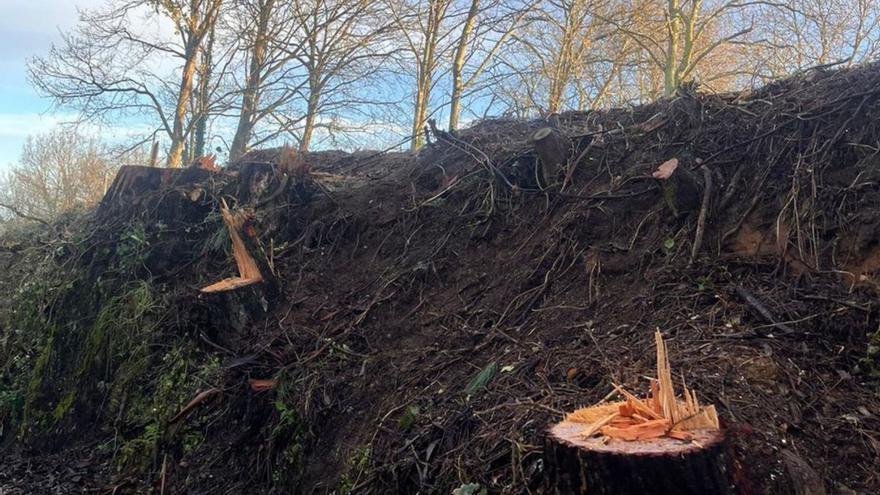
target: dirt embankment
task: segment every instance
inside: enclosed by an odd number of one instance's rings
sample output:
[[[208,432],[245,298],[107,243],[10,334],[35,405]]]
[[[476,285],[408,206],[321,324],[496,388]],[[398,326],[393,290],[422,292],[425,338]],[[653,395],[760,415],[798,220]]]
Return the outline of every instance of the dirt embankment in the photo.
[[[96,441],[94,461],[105,470],[77,480],[133,490],[168,487],[193,493],[288,492],[447,493],[469,482],[503,494],[541,491],[541,435],[561,413],[606,397],[612,381],[636,389],[652,368],[652,334],[661,328],[673,360],[699,395],[716,405],[733,442],[737,482],[744,493],[784,493],[806,483],[833,491],[876,492],[880,487],[875,467],[880,461],[880,403],[876,393],[878,308],[876,302],[880,247],[880,66],[835,72],[814,71],[747,94],[707,95],[685,90],[673,98],[633,109],[558,115],[546,121],[485,121],[457,135],[441,133],[417,156],[406,154],[255,154],[222,172],[179,172],[152,182],[129,176],[94,215],[81,221],[75,236],[53,240],[52,273],[76,272],[22,292],[38,310],[14,317],[8,328],[27,328],[3,352],[32,356],[8,367],[3,390],[20,394],[20,405],[4,408],[4,432],[18,432],[8,448],[34,456]],[[254,252],[271,272],[271,286],[212,298],[197,289],[235,272],[217,207],[221,198],[251,213]],[[552,177],[542,177],[530,136],[544,126],[556,127],[570,145],[568,163]],[[678,190],[652,175],[671,158],[678,164]],[[181,421],[177,414],[195,395],[217,390]]]

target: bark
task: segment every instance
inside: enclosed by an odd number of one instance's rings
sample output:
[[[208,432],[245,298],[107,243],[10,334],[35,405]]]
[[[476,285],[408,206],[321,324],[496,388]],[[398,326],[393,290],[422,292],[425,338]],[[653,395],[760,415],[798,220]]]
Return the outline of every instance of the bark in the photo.
[[[201,11],[202,1],[193,0],[190,6],[189,17],[182,28],[187,30],[184,54],[184,61],[174,114],[171,136],[171,144],[167,161],[167,167],[176,168],[181,166],[187,135],[186,122],[187,112],[193,96],[193,87],[201,46],[209,32],[213,29],[220,8],[221,0],[203,0],[208,3],[203,14]]]
[[[480,5],[480,0],[472,0],[467,16],[463,25],[457,48],[454,56],[452,70],[452,91],[450,103],[449,131],[453,131],[457,129],[460,115],[460,108],[462,95],[464,87],[463,72],[464,64],[466,59],[468,44],[473,31]]]
[[[321,90],[318,88],[314,88],[310,92],[307,104],[307,111],[299,148],[300,152],[308,152],[317,118],[319,99]]]
[[[570,143],[567,137],[557,130],[549,127],[545,127],[535,132],[532,137],[533,144],[541,165],[538,170],[538,181],[543,189],[556,182],[559,172],[567,162],[570,154]]]
[[[692,495],[737,493],[730,480],[728,448],[721,430],[695,430],[697,442],[687,443],[668,438],[637,441],[612,440],[606,444],[599,438],[584,439],[581,434],[584,424],[563,422],[551,427],[545,438],[544,460],[546,493],[559,494],[607,495]]]
[[[202,53],[202,60],[200,74],[197,111],[198,111],[195,127],[195,137],[192,158],[198,158],[206,155],[205,150],[207,129],[208,115],[210,108],[210,82],[212,75],[213,51],[215,32],[214,26],[211,26],[206,46]]]
[[[193,82],[196,70],[196,64],[197,44],[194,42],[195,38],[191,38],[185,51],[186,57],[182,73],[175,110],[171,138],[171,144],[167,161],[168,168],[177,168],[181,166],[183,152],[185,145],[185,123],[187,111],[192,94]]]
[[[159,143],[158,141],[154,141],[151,149],[149,167],[158,167],[158,161]]]
[[[433,82],[434,70],[436,63],[436,52],[439,39],[441,24],[448,6],[447,0],[431,0],[429,6],[429,14],[425,31],[425,36],[418,67],[417,84],[412,132],[413,139],[412,144],[412,149],[417,150],[424,144],[423,128],[428,118],[428,106]]]
[[[677,59],[679,46],[680,24],[681,20],[679,8],[678,0],[668,0],[666,12],[667,32],[667,42],[666,57],[664,71],[664,94],[668,96],[672,95],[678,87]]]
[[[262,89],[262,73],[267,53],[269,21],[275,6],[275,0],[265,0],[260,7],[254,42],[251,52],[250,62],[245,86],[242,96],[242,103],[237,128],[230,149],[230,161],[234,161],[240,158],[245,152],[253,131],[259,106]]]

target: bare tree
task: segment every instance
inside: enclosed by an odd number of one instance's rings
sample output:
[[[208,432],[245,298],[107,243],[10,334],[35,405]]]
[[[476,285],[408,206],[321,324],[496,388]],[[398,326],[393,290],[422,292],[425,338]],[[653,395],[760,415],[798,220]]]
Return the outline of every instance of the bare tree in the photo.
[[[412,149],[419,149],[424,142],[423,129],[429,117],[432,92],[439,82],[439,72],[442,67],[444,58],[451,49],[450,35],[452,31],[450,25],[454,16],[452,0],[385,0],[388,13],[402,35],[404,49],[407,55],[401,59],[405,67],[411,67],[415,86],[413,94],[413,100],[411,125]]]
[[[279,72],[290,58],[274,46],[282,41],[283,23],[278,15],[278,0],[239,0],[235,5],[231,21],[235,31],[240,32],[245,41],[243,50],[246,55],[246,70],[241,91],[241,101],[236,130],[229,152],[230,160],[236,160],[244,153],[251,139],[254,127],[265,114],[260,105],[266,86],[275,73]],[[275,105],[268,105],[269,109]]]
[[[522,27],[527,16],[531,15],[536,5],[542,0],[536,0],[523,3],[505,2],[501,0],[470,0],[469,4],[456,44],[452,59],[451,72],[451,90],[449,116],[449,129],[454,130],[458,127],[461,111],[462,99],[467,91],[475,85],[491,64],[496,63],[498,54],[510,40],[515,30]]]
[[[298,139],[301,151],[308,151],[322,115],[332,117],[336,110],[343,108],[348,112],[348,118],[357,118],[358,108],[379,102],[375,95],[371,95],[369,84],[373,77],[381,72],[382,65],[396,49],[389,42],[395,26],[386,19],[378,5],[371,0],[300,0],[291,3],[292,19],[300,34],[302,42],[295,44],[286,51],[300,64],[305,80],[301,92],[304,99],[304,117],[301,128],[293,136]],[[297,78],[293,76],[292,80],[298,88]]]
[[[93,205],[100,200],[115,168],[110,165],[105,147],[96,140],[68,128],[58,128],[47,134],[29,137],[24,144],[20,161],[8,170],[0,183],[0,207],[21,218],[43,222],[49,222],[62,212]]]
[[[762,21],[757,31],[755,49],[748,53],[754,76],[753,83],[764,83],[811,66],[838,63],[848,66],[876,58],[880,53],[880,4],[871,0],[783,0],[761,5],[755,15],[761,17]]]
[[[183,49],[181,56],[183,63],[180,74],[180,82],[173,117],[171,133],[171,143],[167,161],[168,166],[177,167],[181,165],[186,138],[186,121],[193,90],[193,84],[198,64],[200,51],[206,39],[213,30],[219,13],[222,0],[148,0],[158,12],[162,13],[173,22],[176,31],[180,36]]]
[[[718,53],[723,48],[742,39],[753,30],[753,24],[741,24],[742,17],[735,14],[752,7],[755,3],[736,0],[665,0],[661,6],[651,2],[642,2],[621,19],[604,19],[616,28],[621,35],[628,37],[641,48],[646,60],[663,73],[663,95],[672,95],[685,80],[692,79],[702,66],[713,67],[701,73],[703,82],[709,82],[728,75],[728,71],[711,63],[711,56]]]
[[[211,31],[219,13],[221,0],[117,0],[101,11],[81,11],[79,24],[71,34],[63,35],[61,46],[53,46],[47,56],[34,58],[29,64],[30,80],[41,93],[51,98],[57,106],[77,109],[83,119],[102,122],[145,119],[158,125],[144,140],[151,139],[156,133],[164,132],[170,140],[167,162],[169,166],[180,166],[187,138],[192,130],[193,119],[189,118],[193,86],[202,44]],[[181,61],[169,75],[167,68],[169,59]],[[175,78],[179,81],[176,87],[166,84],[167,80]],[[167,33],[169,25],[176,35],[170,37]]]

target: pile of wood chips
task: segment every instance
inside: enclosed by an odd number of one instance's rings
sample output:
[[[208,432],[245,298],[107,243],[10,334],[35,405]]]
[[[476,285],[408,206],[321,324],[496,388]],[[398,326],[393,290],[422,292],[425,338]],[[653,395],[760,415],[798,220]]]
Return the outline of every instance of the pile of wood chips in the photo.
[[[695,393],[683,384],[683,399],[676,398],[665,344],[659,330],[655,334],[657,350],[657,379],[652,379],[650,394],[646,399],[640,399],[618,385],[614,385],[616,392],[627,400],[605,403],[577,410],[567,415],[566,421],[586,424],[582,435],[587,438],[602,434],[603,441],[614,439],[629,441],[637,441],[665,437],[691,442],[695,436],[690,431],[707,429],[720,430],[717,413],[714,405],[702,406],[698,401]]]

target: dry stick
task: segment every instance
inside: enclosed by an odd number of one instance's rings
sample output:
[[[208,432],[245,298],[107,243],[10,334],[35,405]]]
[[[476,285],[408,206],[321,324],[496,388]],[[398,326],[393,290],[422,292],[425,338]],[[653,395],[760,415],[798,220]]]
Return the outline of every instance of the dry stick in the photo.
[[[783,323],[778,323],[770,311],[750,292],[741,285],[737,285],[735,288],[735,293],[743,299],[760,314],[774,327],[778,329],[785,334],[790,334],[795,331]],[[767,336],[765,335],[761,335],[760,332],[756,332],[760,336]]]
[[[710,170],[706,165],[701,165],[701,169],[704,179],[704,188],[701,207],[698,219],[696,232],[689,262],[689,266],[692,265],[701,247],[703,239],[710,200],[711,200],[712,185],[712,174]]]
[[[221,392],[221,390],[217,388],[212,388],[198,394],[182,409],[173,417],[168,422],[168,424],[173,424],[183,419],[187,416],[197,407]]]
[[[50,225],[48,221],[29,215],[25,213],[13,206],[5,203],[0,203],[0,207],[6,208],[7,209],[17,216],[24,219],[38,222],[46,226]]]
[[[166,478],[167,470],[166,472],[167,462],[167,452],[163,457],[163,461],[161,471],[161,476],[160,495],[165,495]]]

